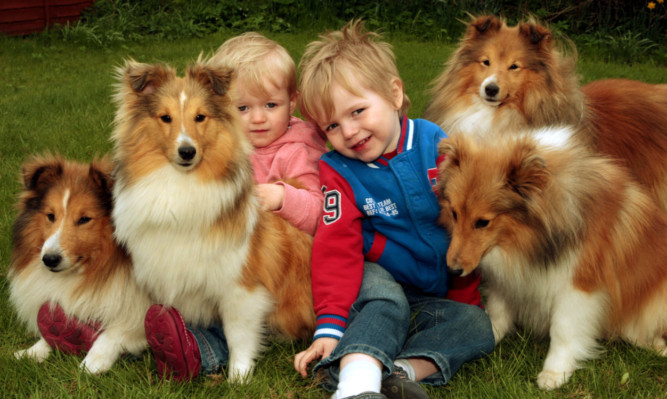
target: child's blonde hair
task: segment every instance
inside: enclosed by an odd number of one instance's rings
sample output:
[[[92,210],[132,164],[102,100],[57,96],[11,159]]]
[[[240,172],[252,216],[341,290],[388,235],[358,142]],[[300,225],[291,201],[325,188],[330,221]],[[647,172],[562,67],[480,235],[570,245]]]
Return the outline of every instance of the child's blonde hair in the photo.
[[[241,74],[244,84],[249,91],[257,93],[267,94],[263,83],[267,80],[277,87],[286,87],[291,99],[297,92],[296,69],[294,61],[286,49],[274,41],[256,32],[248,32],[226,40],[218,49],[209,62],[231,68],[237,77]]]
[[[301,113],[307,120],[329,119],[335,110],[331,94],[331,88],[334,83],[340,84],[343,88],[353,94],[358,95],[359,91],[351,82],[350,77],[354,76],[359,83],[367,89],[375,92],[391,103],[395,102],[390,82],[397,78],[403,90],[403,103],[398,111],[400,115],[406,113],[410,105],[410,101],[405,93],[390,44],[380,40],[380,34],[366,31],[362,20],[351,20],[340,31],[328,32],[320,36],[320,40],[309,43],[300,62],[301,73],[299,83],[300,90],[299,107]]]

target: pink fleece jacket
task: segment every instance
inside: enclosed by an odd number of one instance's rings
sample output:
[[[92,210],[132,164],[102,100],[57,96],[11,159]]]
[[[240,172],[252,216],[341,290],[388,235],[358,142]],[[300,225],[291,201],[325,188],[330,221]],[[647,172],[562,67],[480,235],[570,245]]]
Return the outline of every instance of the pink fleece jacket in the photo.
[[[320,188],[318,168],[318,161],[322,154],[328,151],[325,140],[311,124],[293,116],[290,120],[290,126],[284,134],[268,146],[255,149],[251,157],[254,170],[254,176],[256,183],[276,183],[284,186],[285,194],[282,208],[275,212],[299,229],[314,235],[322,212],[323,204],[323,194]],[[277,181],[292,178],[298,180],[305,188],[298,189],[288,184]]]

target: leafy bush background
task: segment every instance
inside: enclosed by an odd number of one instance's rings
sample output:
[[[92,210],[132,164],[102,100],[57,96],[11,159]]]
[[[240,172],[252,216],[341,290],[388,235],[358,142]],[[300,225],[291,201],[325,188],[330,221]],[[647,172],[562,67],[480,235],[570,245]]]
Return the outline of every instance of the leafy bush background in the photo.
[[[660,64],[667,64],[666,48],[667,38],[665,0],[383,0],[143,0],[98,0],[79,22],[54,31],[64,39],[102,46],[107,46],[141,39],[147,36],[155,36],[168,39],[199,37],[224,29],[239,31],[255,30],[267,32],[321,31],[338,28],[351,18],[364,18],[369,29],[382,29],[385,33],[409,35],[418,39],[450,42],[458,40],[462,33],[469,14],[491,13],[503,16],[512,24],[531,15],[550,25],[552,29],[573,39],[582,50],[596,53],[602,60],[627,62],[653,60]],[[650,1],[655,8],[647,7]]]

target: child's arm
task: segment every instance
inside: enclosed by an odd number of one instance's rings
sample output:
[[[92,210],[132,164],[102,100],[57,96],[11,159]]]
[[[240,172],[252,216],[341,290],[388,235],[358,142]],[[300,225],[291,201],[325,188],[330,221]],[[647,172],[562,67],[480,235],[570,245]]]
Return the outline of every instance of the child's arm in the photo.
[[[291,155],[282,167],[283,175],[298,182],[298,186],[283,182],[275,183],[284,189],[284,194],[282,204],[275,212],[298,228],[314,236],[322,212],[323,196],[321,189],[317,161],[322,153],[314,153],[305,145],[290,146]]]
[[[312,279],[314,310],[318,317],[314,343],[306,350],[298,354],[294,362],[295,369],[304,377],[308,364],[318,358],[328,356],[335,347],[344,333],[349,310],[356,299],[361,285],[364,261],[361,222],[362,215],[356,206],[352,189],[342,177],[324,161],[320,161],[320,178],[322,182],[325,200],[323,214],[313,242],[312,268]]]

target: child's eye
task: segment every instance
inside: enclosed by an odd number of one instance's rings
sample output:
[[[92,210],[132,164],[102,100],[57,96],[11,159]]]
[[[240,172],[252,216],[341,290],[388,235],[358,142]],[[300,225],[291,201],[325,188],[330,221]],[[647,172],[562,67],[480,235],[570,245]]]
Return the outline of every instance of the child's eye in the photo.
[[[352,112],[352,115],[358,115],[362,113],[365,109],[364,108],[360,108],[355,110]]]
[[[247,106],[243,105],[242,106],[238,106],[238,110],[241,112],[243,112],[247,110],[248,108]]]
[[[338,127],[339,125],[336,123],[332,123],[334,124],[331,124],[327,126],[326,126],[324,130],[326,131],[330,131]]]
[[[267,103],[266,106],[266,107],[271,109],[277,107],[277,104],[275,103],[269,102],[271,103]]]

